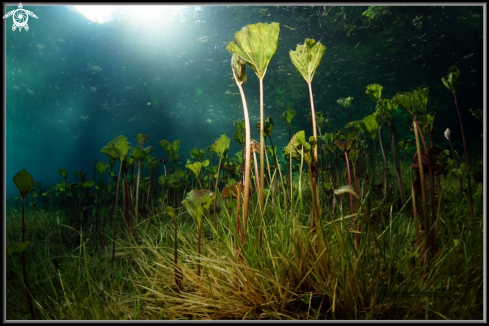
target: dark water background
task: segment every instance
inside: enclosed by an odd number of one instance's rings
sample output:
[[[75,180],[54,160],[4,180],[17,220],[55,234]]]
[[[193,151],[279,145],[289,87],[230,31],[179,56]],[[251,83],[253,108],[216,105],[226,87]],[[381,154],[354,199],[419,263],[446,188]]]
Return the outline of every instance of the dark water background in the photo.
[[[272,116],[275,122],[273,134],[274,144],[281,153],[288,140],[288,129],[280,117],[287,106],[296,111],[292,131],[306,130],[307,135],[313,135],[307,119],[310,109],[307,85],[290,61],[289,52],[310,37],[328,47],[312,82],[316,110],[332,120],[335,130],[343,129],[348,122],[345,111],[337,102],[338,98],[354,97],[349,111],[351,120],[359,120],[375,111],[375,105],[365,94],[366,86],[375,83],[383,86],[382,98],[392,98],[397,92],[410,91],[421,85],[429,86],[428,112],[436,111],[434,143],[440,147],[451,148],[442,134],[446,128],[452,129],[452,144],[459,153],[463,154],[459,124],[452,96],[441,81],[450,66],[457,65],[461,72],[457,95],[472,163],[483,155],[482,125],[468,109],[483,109],[483,22],[485,13],[482,6],[401,6],[385,7],[373,18],[362,16],[369,6],[306,6],[302,7],[206,6],[167,7],[156,16],[152,7],[138,6],[139,16],[120,13],[106,24],[93,23],[69,6],[24,6],[39,18],[28,17],[29,31],[12,31],[12,17],[4,19],[6,99],[5,103],[6,159],[6,199],[19,195],[11,178],[25,167],[36,181],[53,185],[63,180],[56,172],[61,168],[70,171],[68,182],[74,180],[73,171],[86,170],[88,178],[93,177],[95,161],[109,161],[99,150],[118,136],[123,134],[134,147],[137,133],[149,135],[145,146],[154,146],[153,155],[159,158],[165,153],[158,142],[163,139],[181,141],[180,160],[183,167],[192,147],[206,148],[224,133],[231,139],[230,157],[241,149],[233,137],[235,120],[243,119],[242,102],[232,78],[229,53],[225,48],[236,32],[248,24],[279,22],[280,28],[278,48],[264,79],[265,117]],[[259,81],[251,69],[247,69],[248,81],[244,87],[250,112],[253,138],[260,139],[255,124],[259,119]],[[408,115],[399,107],[396,119],[398,140],[413,139]],[[18,6],[7,6],[4,14]]]

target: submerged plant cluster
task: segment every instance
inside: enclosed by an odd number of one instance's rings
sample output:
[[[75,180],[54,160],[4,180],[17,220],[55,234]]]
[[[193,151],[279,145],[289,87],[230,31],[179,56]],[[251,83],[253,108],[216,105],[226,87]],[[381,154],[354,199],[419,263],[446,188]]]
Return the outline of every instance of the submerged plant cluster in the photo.
[[[7,241],[7,318],[12,319],[342,319],[482,319],[483,295],[482,172],[472,172],[477,162],[469,163],[467,151],[461,156],[448,144],[434,144],[432,137],[435,114],[427,111],[428,86],[420,86],[411,92],[400,92],[390,99],[382,98],[382,85],[366,85],[366,94],[373,102],[374,111],[361,120],[351,121],[341,130],[334,130],[331,121],[315,110],[312,86],[314,74],[327,47],[310,38],[289,53],[291,60],[308,85],[311,110],[310,119],[312,136],[307,137],[305,130],[290,134],[296,111],[287,108],[280,117],[289,127],[289,145],[281,149],[273,146],[273,117],[265,118],[263,79],[278,46],[279,23],[246,25],[226,48],[232,53],[231,68],[242,99],[244,119],[235,122],[234,139],[243,149],[232,157],[228,152],[232,140],[224,134],[206,149],[194,148],[184,166],[180,160],[180,140],[158,142],[167,156],[161,159],[151,156],[153,146],[143,147],[149,137],[143,134],[136,135],[137,146],[132,147],[122,134],[101,149],[109,161],[95,163],[94,178],[87,180],[85,171],[74,171],[75,182],[67,183],[69,170],[57,170],[63,180],[54,186],[42,187],[23,169],[14,178],[22,203],[22,219],[16,219],[18,207],[9,207]],[[253,140],[244,88],[247,66],[255,72],[260,82],[260,120],[255,127],[259,130],[260,140]],[[441,80],[454,96],[454,112],[459,113],[456,88],[460,72],[454,65]],[[396,128],[410,128],[414,139],[397,140]],[[394,119],[399,109],[404,109],[412,119],[403,122]],[[354,98],[337,99],[347,112]],[[25,219],[25,199],[30,193],[32,199]],[[412,142],[415,149],[414,157],[405,157]],[[480,119],[483,111],[475,110],[472,114]],[[450,141],[448,128],[444,136]],[[463,122],[459,120],[463,138]]]

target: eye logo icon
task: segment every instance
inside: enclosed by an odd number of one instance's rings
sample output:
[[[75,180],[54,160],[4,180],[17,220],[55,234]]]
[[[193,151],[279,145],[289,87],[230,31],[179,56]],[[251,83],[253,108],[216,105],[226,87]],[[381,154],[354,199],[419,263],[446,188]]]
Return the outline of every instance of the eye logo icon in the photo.
[[[19,2],[18,9],[10,11],[4,17],[3,15],[3,19],[13,16],[13,21],[12,30],[14,31],[18,28],[19,28],[19,32],[24,28],[27,32],[29,29],[29,27],[27,23],[28,21],[28,16],[30,16],[37,19],[38,18],[33,12],[23,9],[23,5]]]

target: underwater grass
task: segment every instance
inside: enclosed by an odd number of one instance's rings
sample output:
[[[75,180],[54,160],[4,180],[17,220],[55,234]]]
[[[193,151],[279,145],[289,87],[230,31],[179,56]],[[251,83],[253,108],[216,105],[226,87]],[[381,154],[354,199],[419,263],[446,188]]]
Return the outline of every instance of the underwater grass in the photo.
[[[161,205],[158,214],[141,220],[134,227],[135,235],[116,240],[115,263],[111,262],[111,251],[98,246],[96,231],[88,225],[79,232],[69,227],[69,216],[63,213],[29,210],[26,216],[26,233],[31,242],[26,257],[37,318],[45,320],[335,320],[425,319],[438,320],[482,319],[483,252],[481,215],[469,216],[465,200],[458,195],[458,182],[452,178],[445,183],[441,205],[443,213],[437,223],[437,251],[430,261],[431,268],[426,274],[419,262],[411,200],[408,196],[406,206],[400,208],[371,190],[361,197],[364,210],[357,215],[347,215],[348,197],[339,198],[335,215],[323,207],[318,228],[320,232],[311,233],[309,226],[310,210],[304,203],[310,202],[311,191],[306,192],[308,177],[293,182],[293,202],[289,204],[279,190],[272,205],[272,190],[266,191],[265,211],[262,218],[258,208],[259,199],[256,193],[250,196],[251,211],[245,247],[235,229],[235,209],[225,207],[225,200],[217,196],[219,208],[217,229],[207,217],[203,224],[201,256],[197,254],[197,225],[183,209],[178,209],[178,263],[183,277],[181,292],[175,283],[174,254],[174,224]],[[7,260],[7,319],[27,319],[29,315],[25,297],[17,289],[23,288],[19,257],[9,256]],[[8,228],[7,240],[19,237],[13,230],[19,230],[18,212],[11,210],[7,220],[15,228]],[[358,221],[361,243],[356,247],[353,219]],[[474,196],[475,207],[482,207],[482,197]],[[198,260],[201,265],[201,277],[197,273]],[[236,255],[236,246],[240,248],[240,256]],[[262,245],[258,242],[263,229]]]

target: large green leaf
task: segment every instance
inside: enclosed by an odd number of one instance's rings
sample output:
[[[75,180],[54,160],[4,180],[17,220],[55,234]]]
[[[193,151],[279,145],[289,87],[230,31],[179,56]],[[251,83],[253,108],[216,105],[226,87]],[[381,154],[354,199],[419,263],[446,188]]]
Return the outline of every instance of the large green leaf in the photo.
[[[213,151],[217,154],[219,158],[223,159],[229,148],[230,144],[230,139],[224,134],[223,133],[217,141],[212,145]]]
[[[313,149],[315,144],[311,144],[306,142],[305,135],[305,131],[302,130],[298,132],[293,136],[288,144],[285,149],[285,155],[288,161],[290,157],[297,161],[301,161],[302,155],[305,162],[309,165],[311,164],[313,156]],[[309,137],[311,142],[311,139],[314,141],[313,137]]]
[[[147,163],[147,168],[148,170],[152,170],[154,168],[158,167],[160,164],[160,160],[152,156],[148,156],[146,157]]]
[[[206,155],[206,151],[203,149],[197,148],[193,148],[190,152],[191,158],[197,158],[201,163]]]
[[[200,173],[201,169],[204,165],[204,163],[202,162],[192,162],[194,163],[189,162],[186,164],[186,168],[190,170],[198,177]],[[206,162],[207,164],[208,166],[209,161],[207,160],[203,162]]]
[[[444,77],[440,78],[445,86],[453,93],[455,93],[456,89],[456,85],[457,85],[460,74],[460,73],[459,69],[455,66],[453,66],[448,69],[448,75]]]
[[[141,161],[145,159],[147,155],[153,151],[155,149],[151,146],[150,146],[144,149],[140,146],[137,146],[132,149],[132,151],[130,157],[137,161]]]
[[[416,100],[416,106],[417,110],[420,110],[424,115],[426,112],[428,97],[428,87],[426,86],[420,86],[413,92],[413,96]]]
[[[13,180],[19,192],[22,199],[22,201],[24,201],[26,197],[30,192],[36,183],[33,179],[29,172],[27,170],[23,169],[16,174],[14,175]]]
[[[69,173],[69,171],[62,169],[58,169],[57,171],[59,175],[63,177],[65,179],[66,179]]]
[[[366,133],[371,137],[373,141],[375,141],[378,127],[379,127],[378,118],[375,112],[363,118],[362,123],[360,125],[365,132]]]
[[[378,105],[377,108],[381,108],[380,109],[382,113],[387,115],[391,120],[398,108],[398,104],[392,100],[390,99],[382,99],[378,101]]]
[[[437,112],[431,112],[420,117],[419,121],[420,120],[423,133],[427,133],[427,132],[431,133],[433,129],[434,117],[436,113]]]
[[[104,146],[101,150],[101,152],[107,155],[112,168],[114,164],[116,163],[114,162],[118,159],[117,157],[117,153],[109,148],[108,146]],[[76,177],[78,172],[76,171],[74,171],[75,175],[75,179]]]
[[[411,114],[416,114],[416,98],[417,97],[413,96],[413,93],[407,92],[399,92],[393,97],[393,101],[397,103]]]
[[[180,140],[176,140],[172,143],[171,144],[168,140],[164,139],[159,142],[161,146],[167,155],[170,161],[177,161],[179,158],[178,152],[180,147]]]
[[[176,157],[179,155],[177,155],[180,148],[180,140],[175,140],[172,144],[173,151],[174,155],[174,160],[178,160],[177,159]]]
[[[363,126],[362,128],[363,121],[359,120],[360,121],[352,121],[348,123],[346,127],[350,132],[354,132],[355,133],[359,132],[363,130]]]
[[[97,165],[96,163],[95,167],[99,175],[99,179],[101,179],[103,175],[109,166],[109,164],[103,161],[99,161],[101,162],[97,162]]]
[[[296,111],[292,110],[288,107],[287,107],[285,112],[281,115],[281,119],[289,126],[290,129],[291,125],[293,119],[296,114]]]
[[[56,189],[62,192],[64,192],[66,189],[67,184],[63,181],[57,184],[56,185]]]
[[[230,42],[226,49],[233,53],[238,54],[256,73],[259,79],[263,79],[266,73],[267,68],[275,53],[278,45],[279,27],[279,23],[258,23],[256,24],[248,25],[240,31],[236,32],[233,42]]]
[[[121,135],[115,139],[108,144],[106,148],[105,147],[101,150],[103,153],[113,157],[113,158],[117,159],[122,162],[125,158],[126,157],[128,152],[131,147],[125,136]]]
[[[377,102],[381,100],[382,86],[378,84],[372,84],[367,86],[366,94],[375,102]]]
[[[326,47],[319,42],[317,42],[313,39],[306,38],[304,45],[298,44],[295,51],[291,50],[289,52],[290,57],[292,62],[297,69],[301,74],[307,83],[311,83],[315,72],[321,61],[323,55],[326,49]]]
[[[136,161],[132,158],[130,157],[126,157],[123,162],[123,166],[122,166],[124,173],[128,173],[126,172],[130,170],[129,169],[134,165]]]
[[[166,154],[167,154],[168,158],[170,158],[173,151],[173,149],[170,142],[168,140],[164,139],[159,142],[159,143],[161,147],[162,147]]]
[[[140,134],[137,134],[136,140],[141,146],[144,145],[144,144],[147,140],[148,136],[144,134],[138,133]]]
[[[209,190],[204,189],[202,190],[193,190],[186,194],[186,198],[182,201],[182,205],[186,208],[187,211],[191,216],[197,223],[197,224],[201,225],[205,213],[213,202],[215,198],[215,194]]]
[[[341,98],[337,100],[337,103],[342,106],[342,107],[346,109],[350,106],[352,101],[355,98],[351,97],[346,97],[348,98]]]

